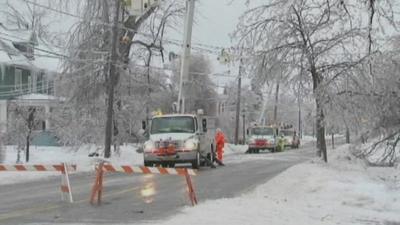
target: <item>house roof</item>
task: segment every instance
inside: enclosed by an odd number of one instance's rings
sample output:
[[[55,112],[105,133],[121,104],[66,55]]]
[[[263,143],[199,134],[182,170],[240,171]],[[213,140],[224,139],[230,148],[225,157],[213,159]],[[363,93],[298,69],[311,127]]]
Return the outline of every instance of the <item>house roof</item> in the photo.
[[[0,63],[3,63],[11,65],[24,67],[28,68],[32,68],[33,66],[32,62],[29,60],[20,52],[13,46],[11,41],[6,41],[8,40],[1,39],[1,35],[0,38]]]
[[[0,22],[0,63],[18,66],[36,70],[43,70],[56,73],[61,72],[62,67],[61,58],[56,55],[60,55],[60,51],[53,47],[47,42],[41,38],[32,37],[35,35],[32,30],[22,29],[8,29]],[[14,43],[28,43],[32,41],[34,41],[34,59],[29,59],[17,49],[15,48]]]

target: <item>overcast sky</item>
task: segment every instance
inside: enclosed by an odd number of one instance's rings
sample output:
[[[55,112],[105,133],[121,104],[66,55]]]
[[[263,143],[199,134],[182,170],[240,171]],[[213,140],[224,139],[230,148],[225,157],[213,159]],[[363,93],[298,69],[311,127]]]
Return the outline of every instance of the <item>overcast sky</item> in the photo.
[[[195,15],[196,21],[193,32],[192,40],[194,44],[199,43],[221,47],[229,47],[234,45],[229,35],[233,32],[238,22],[239,18],[247,9],[245,2],[247,0],[196,0],[196,8]],[[237,66],[235,65],[229,67],[221,65],[217,62],[217,55],[209,54],[209,58],[213,65],[214,72],[221,73],[230,70],[233,76],[237,74]],[[222,77],[214,77],[213,80],[221,85],[232,80]]]
[[[246,8],[244,4],[245,0],[197,0],[196,5],[196,21],[195,28],[193,32],[193,41],[196,42],[207,43],[205,44],[227,47],[231,46],[229,34],[232,33],[235,28],[238,21],[239,16],[244,13]]]

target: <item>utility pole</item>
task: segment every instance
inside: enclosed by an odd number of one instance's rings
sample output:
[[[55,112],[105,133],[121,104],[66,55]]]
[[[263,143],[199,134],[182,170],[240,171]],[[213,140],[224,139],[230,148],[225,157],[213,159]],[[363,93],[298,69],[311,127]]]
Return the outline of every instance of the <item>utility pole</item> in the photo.
[[[239,129],[239,125],[240,109],[241,91],[241,79],[242,61],[243,63],[242,59],[240,59],[238,79],[238,84],[237,97],[236,114],[236,120],[235,133],[234,142],[236,146],[238,143]]]
[[[273,118],[275,125],[278,125],[278,114],[277,116],[278,112],[279,97],[280,83],[282,79],[282,75],[283,71],[282,71],[283,69],[281,65],[280,70],[280,76],[278,80],[277,81],[275,96],[274,113],[274,118]]]
[[[263,99],[263,103],[262,108],[259,119],[258,120],[258,124],[261,125],[265,125],[265,117],[266,107],[267,103],[266,105],[266,100]]]
[[[114,99],[114,89],[117,70],[116,66],[117,60],[118,35],[118,26],[121,3],[120,0],[116,0],[115,7],[115,12],[112,31],[111,59],[111,63],[109,72],[108,89],[108,97],[107,112],[105,136],[105,148],[104,157],[108,159],[111,155],[112,130],[113,111]]]
[[[244,110],[242,115],[243,129],[243,144],[242,142],[243,146],[246,142],[246,133],[245,118],[245,112]]]
[[[147,60],[145,64],[147,68],[147,90],[146,107],[146,126],[150,125],[149,124],[150,118],[150,111],[151,93],[151,85],[150,72],[150,68],[152,56],[152,52],[150,48],[148,48],[149,55],[148,56]]]
[[[188,77],[189,73],[190,57],[191,46],[192,30],[194,14],[195,4],[195,0],[186,0],[186,11],[184,29],[184,40],[182,57],[180,73],[178,100],[177,109],[178,113],[184,113],[185,111],[185,97],[184,99],[185,93],[185,82]]]

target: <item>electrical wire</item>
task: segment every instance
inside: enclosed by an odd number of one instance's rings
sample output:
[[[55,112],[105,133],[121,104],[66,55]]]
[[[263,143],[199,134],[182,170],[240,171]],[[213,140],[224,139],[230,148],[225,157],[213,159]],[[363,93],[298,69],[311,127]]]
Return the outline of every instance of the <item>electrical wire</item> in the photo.
[[[51,11],[65,15],[76,18],[82,21],[83,22],[94,23],[112,28],[113,25],[110,23],[106,23],[102,21],[92,20],[89,21],[82,17],[77,15],[60,10],[44,5],[28,0],[22,0],[27,3],[46,9]],[[213,52],[218,54],[225,48],[220,46],[216,46],[200,43],[192,43],[192,47],[196,48],[194,49],[199,49],[207,51],[214,51],[216,52]],[[149,34],[143,33],[133,29],[125,27],[120,25],[118,28],[123,30],[132,32],[148,37],[153,37]],[[176,45],[182,47],[183,45],[180,40],[172,39],[163,39],[164,42]]]

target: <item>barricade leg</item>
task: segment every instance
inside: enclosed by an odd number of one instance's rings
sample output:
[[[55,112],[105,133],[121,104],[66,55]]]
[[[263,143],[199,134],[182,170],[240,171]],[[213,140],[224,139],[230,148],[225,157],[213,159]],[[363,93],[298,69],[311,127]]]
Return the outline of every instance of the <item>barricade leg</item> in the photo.
[[[104,174],[103,169],[103,164],[101,164],[100,169],[99,183],[98,196],[97,195],[98,200],[98,204],[101,204],[102,197],[103,183],[103,172]]]
[[[187,184],[188,190],[189,199],[191,200],[192,206],[195,206],[197,203],[197,199],[196,195],[192,182],[191,178],[186,168],[185,171],[185,176]]]
[[[99,204],[101,203],[101,199],[103,184],[102,186],[103,180],[103,162],[102,162],[98,165],[96,175],[96,179],[92,189],[90,201],[91,204],[95,204],[94,203],[97,193],[97,203]]]
[[[69,198],[69,202],[72,203],[73,203],[73,200],[71,187],[69,179],[69,175],[68,166],[67,164],[63,163],[61,169],[61,195],[62,201],[65,201],[65,194],[68,194]]]

